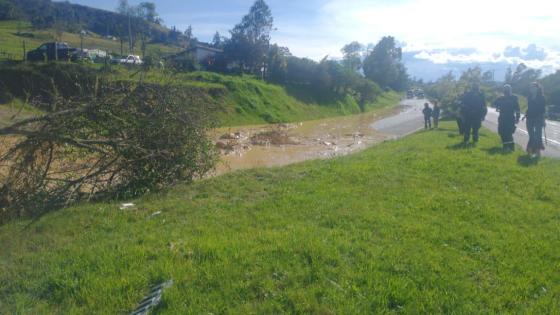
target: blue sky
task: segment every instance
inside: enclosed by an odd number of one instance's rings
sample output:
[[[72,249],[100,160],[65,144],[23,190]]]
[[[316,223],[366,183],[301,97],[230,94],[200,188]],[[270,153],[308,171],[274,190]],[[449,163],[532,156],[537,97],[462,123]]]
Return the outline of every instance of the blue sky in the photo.
[[[534,0],[528,1],[506,0],[287,0],[267,0],[275,19],[275,26],[278,30],[273,33],[273,41],[288,47],[296,56],[320,59],[326,56],[339,57],[341,46],[356,39],[365,44],[378,41],[383,35],[392,35],[402,42],[405,50],[419,52],[417,56],[436,63],[459,62],[514,62],[525,61],[536,67],[560,68],[560,3],[552,0]],[[189,24],[193,26],[195,34],[200,40],[209,40],[216,30],[225,35],[248,11],[254,0],[215,0],[211,1],[189,0],[155,0],[156,6],[166,25],[184,30]],[[72,0],[71,2],[112,10],[117,6],[117,0]],[[544,52],[545,58],[530,59],[531,51],[530,44],[535,44]],[[513,56],[505,52],[507,47],[519,47],[519,56]],[[131,4],[137,4],[140,0],[129,0]]]

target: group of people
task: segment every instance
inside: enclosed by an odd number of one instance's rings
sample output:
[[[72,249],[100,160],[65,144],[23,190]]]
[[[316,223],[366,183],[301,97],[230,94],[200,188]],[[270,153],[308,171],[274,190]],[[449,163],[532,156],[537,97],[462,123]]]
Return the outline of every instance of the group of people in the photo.
[[[461,134],[464,134],[464,143],[469,144],[471,135],[475,144],[479,141],[479,130],[487,114],[487,110],[485,96],[477,84],[473,84],[469,90],[462,96],[460,110],[457,120]],[[530,94],[528,100],[528,109],[524,118],[526,122],[529,135],[529,142],[527,148],[527,153],[533,157],[540,157],[542,151],[545,149],[543,141],[543,130],[545,126],[546,102],[542,86],[538,82],[531,83]],[[498,124],[498,132],[502,140],[504,151],[515,151],[515,143],[513,137],[517,127],[521,120],[521,112],[518,97],[513,94],[511,85],[505,85],[503,89],[503,95],[494,102],[494,106],[499,113]]]
[[[434,103],[433,108],[431,108],[429,103],[425,103],[425,107],[423,110],[425,126],[425,129],[432,129],[432,118],[433,120],[433,127],[437,129],[438,127],[439,129],[439,122],[441,111],[437,101],[432,102]]]

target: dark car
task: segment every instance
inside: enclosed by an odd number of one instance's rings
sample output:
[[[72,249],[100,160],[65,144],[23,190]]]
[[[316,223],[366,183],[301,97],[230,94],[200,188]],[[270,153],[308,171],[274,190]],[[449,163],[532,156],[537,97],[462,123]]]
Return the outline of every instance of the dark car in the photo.
[[[414,97],[414,91],[412,90],[408,90],[407,93],[407,98],[409,99],[413,99]]]
[[[50,42],[43,44],[38,48],[27,53],[27,60],[32,61],[48,61],[59,60],[64,61],[75,60],[77,56],[77,48],[71,48],[67,43],[59,42]]]
[[[560,121],[560,105],[550,105],[548,108],[548,118],[552,120]]]

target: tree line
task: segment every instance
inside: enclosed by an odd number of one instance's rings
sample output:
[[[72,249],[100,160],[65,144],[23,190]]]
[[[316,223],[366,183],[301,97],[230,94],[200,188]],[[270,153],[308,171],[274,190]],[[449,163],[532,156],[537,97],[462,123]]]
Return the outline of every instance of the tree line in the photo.
[[[459,106],[459,98],[470,85],[474,84],[478,84],[488,99],[491,103],[502,93],[502,85],[509,84],[515,93],[528,98],[530,94],[530,85],[534,82],[540,82],[544,89],[547,100],[548,110],[551,115],[560,114],[560,71],[543,77],[542,71],[538,69],[533,69],[522,63],[513,68],[509,67],[503,80],[499,82],[495,80],[492,72],[488,71],[484,72],[480,67],[471,68],[461,74],[458,78],[451,72],[432,83],[415,82],[416,86],[423,87],[429,97],[439,100],[442,108],[448,115],[452,116],[457,113]]]
[[[361,106],[372,101],[385,89],[391,89],[401,91],[405,89],[408,83],[408,75],[402,61],[402,52],[393,37],[385,37],[376,45],[371,45],[371,49],[365,49],[364,45],[354,42],[341,48],[345,58],[341,61],[331,60],[327,57],[318,62],[310,59],[293,56],[288,48],[279,46],[271,43],[271,33],[275,30],[272,12],[264,0],[256,0],[249,11],[231,31],[229,38],[216,33],[211,45],[224,51],[208,69],[212,71],[223,72],[229,72],[233,71],[255,75],[276,83],[286,85],[292,84],[305,85],[321,93],[328,91],[341,95],[353,95],[359,102]]]

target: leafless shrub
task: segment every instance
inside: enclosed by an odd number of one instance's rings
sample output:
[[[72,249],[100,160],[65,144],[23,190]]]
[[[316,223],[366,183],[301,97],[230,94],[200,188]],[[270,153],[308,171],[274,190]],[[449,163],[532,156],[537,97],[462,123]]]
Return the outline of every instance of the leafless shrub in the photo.
[[[207,130],[213,126],[210,104],[203,97],[173,85],[143,85],[133,86],[129,84],[99,88],[96,96],[70,100],[59,98],[54,99],[51,108],[64,108],[62,110],[23,120],[0,130],[0,146],[5,149],[0,152],[0,222],[18,216],[35,216],[79,200],[103,197],[115,197],[126,198],[162,188],[179,181],[190,181],[212,170],[217,159],[216,149],[207,136]]]

